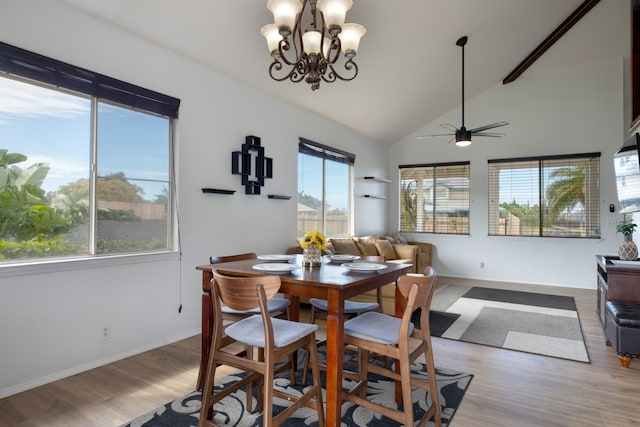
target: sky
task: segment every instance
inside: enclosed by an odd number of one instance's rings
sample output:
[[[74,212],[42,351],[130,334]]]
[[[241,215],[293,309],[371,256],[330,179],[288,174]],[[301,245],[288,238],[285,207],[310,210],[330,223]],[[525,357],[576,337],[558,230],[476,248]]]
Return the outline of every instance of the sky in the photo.
[[[0,149],[6,149],[12,153],[21,153],[28,157],[27,161],[17,164],[20,168],[25,169],[35,163],[47,163],[51,169],[43,185],[44,191],[53,191],[65,184],[89,177],[91,125],[91,100],[87,98],[41,87],[0,76]],[[167,119],[106,104],[100,103],[98,121],[98,172],[100,176],[123,171],[130,182],[145,188],[145,198],[150,199],[161,193],[168,180],[168,159],[169,124]],[[133,180],[133,179],[166,181],[162,183]]]

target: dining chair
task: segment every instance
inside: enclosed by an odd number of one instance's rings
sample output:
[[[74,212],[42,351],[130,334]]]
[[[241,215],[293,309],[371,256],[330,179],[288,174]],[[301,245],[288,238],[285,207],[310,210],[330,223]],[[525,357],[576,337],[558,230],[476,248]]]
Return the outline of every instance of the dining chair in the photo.
[[[288,309],[290,305],[290,301],[285,298],[273,298],[268,301],[268,312],[273,316],[285,319],[289,318],[288,313]],[[234,310],[222,304],[222,315],[224,320],[233,321],[240,320],[254,314],[258,314],[260,309],[257,307],[242,311]],[[251,259],[257,259],[257,255],[254,253],[242,253],[242,254],[219,256],[210,256],[210,263],[213,264]]]
[[[403,317],[399,318],[376,312],[367,312],[344,323],[344,343],[358,348],[358,381],[349,391],[343,390],[342,399],[359,405],[379,413],[404,425],[414,426],[414,419],[412,393],[412,385],[427,391],[431,399],[431,405],[417,425],[424,425],[433,415],[436,426],[441,426],[441,415],[430,334],[429,317],[429,310],[435,287],[436,274],[432,267],[426,267],[424,275],[404,275],[399,277],[396,284],[405,300],[405,307]],[[366,399],[368,372],[401,381],[403,411]],[[399,366],[399,372],[370,362],[370,353],[375,353],[394,359]],[[422,380],[411,376],[411,364],[422,355],[425,357],[427,380]],[[421,308],[420,329],[416,328],[410,319],[417,308]]]
[[[215,404],[223,398],[246,384],[258,384],[258,405],[263,413],[263,426],[278,426],[296,410],[304,405],[316,410],[320,427],[324,425],[324,414],[316,345],[316,335],[317,325],[274,318],[268,314],[267,304],[279,290],[281,284],[279,276],[232,277],[223,275],[214,270],[211,283],[214,317],[214,326],[207,371],[202,397],[199,426],[214,426]],[[311,358],[313,384],[302,393],[289,394],[279,390],[274,390],[275,365],[279,361],[296,352],[300,348],[305,348]],[[242,379],[219,390],[214,389],[216,367],[221,364],[231,366],[245,371],[245,375]],[[223,303],[234,310],[243,311],[251,309],[257,305],[260,309],[259,313],[235,322],[225,328],[221,313]],[[244,346],[261,349],[261,357],[255,359],[239,356],[225,347],[230,339]],[[293,403],[277,415],[273,415],[273,399],[276,397]]]
[[[256,314],[260,314],[260,307],[256,306],[247,310],[236,310],[229,307],[222,303],[221,306],[222,321],[235,322]],[[267,307],[269,314],[273,317],[289,320],[289,312],[290,300],[283,298],[273,298],[268,300]],[[257,254],[252,252],[230,255],[210,256],[210,264],[217,264],[221,263],[253,259],[257,259]],[[291,382],[295,384],[296,359],[293,354],[290,358],[289,363],[278,367],[277,373],[285,369],[289,369]],[[247,393],[246,405],[249,410],[252,406],[252,397],[250,393]],[[253,358],[252,348],[245,348],[246,357]],[[213,318],[212,304],[210,304],[210,319]],[[214,323],[210,320],[209,324],[212,327]],[[250,383],[249,388],[252,388]]]
[[[349,319],[361,314],[371,311],[382,311],[382,291],[379,287],[376,291],[376,296],[377,302],[362,302],[347,300],[344,303],[344,313],[345,319]],[[309,323],[315,324],[316,319],[326,319],[328,311],[328,301],[324,299],[310,298],[309,301],[311,307]],[[384,263],[387,257],[381,256],[361,256],[360,261]],[[305,357],[302,380],[302,384],[306,384],[307,378],[309,358]],[[326,339],[317,344],[321,346],[326,344]],[[323,364],[320,368],[326,368]]]

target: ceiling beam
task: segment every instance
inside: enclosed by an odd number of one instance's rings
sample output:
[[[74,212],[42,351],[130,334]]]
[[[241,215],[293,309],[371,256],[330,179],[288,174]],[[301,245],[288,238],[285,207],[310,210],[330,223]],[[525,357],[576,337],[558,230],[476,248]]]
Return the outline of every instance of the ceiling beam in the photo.
[[[567,18],[539,45],[512,71],[503,79],[503,84],[507,84],[514,81],[557,41],[567,32],[601,0],[586,0]]]

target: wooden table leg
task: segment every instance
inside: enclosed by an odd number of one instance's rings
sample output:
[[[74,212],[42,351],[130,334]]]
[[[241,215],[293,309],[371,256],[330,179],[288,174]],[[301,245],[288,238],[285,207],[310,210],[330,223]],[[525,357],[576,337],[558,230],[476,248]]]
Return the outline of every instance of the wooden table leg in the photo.
[[[213,331],[213,311],[211,303],[210,286],[210,281],[213,276],[211,272],[203,271],[202,278],[202,284],[203,292],[201,304],[201,356],[200,365],[196,387],[196,391],[202,391],[204,384],[206,374]]]
[[[326,352],[326,400],[325,404],[326,408],[326,425],[330,427],[339,427],[341,424],[342,388],[344,345],[344,300],[339,293],[330,291],[328,297],[328,310],[326,322],[327,335]]]

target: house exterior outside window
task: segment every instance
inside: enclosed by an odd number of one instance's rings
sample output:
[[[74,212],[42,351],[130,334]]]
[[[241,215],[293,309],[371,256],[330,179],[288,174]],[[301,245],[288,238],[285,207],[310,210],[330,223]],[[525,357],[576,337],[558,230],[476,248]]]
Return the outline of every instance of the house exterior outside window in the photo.
[[[447,163],[416,165],[401,165],[399,169],[400,179],[400,217],[401,231],[408,232],[419,232],[445,234],[469,234],[470,184],[470,162],[457,162]]]

